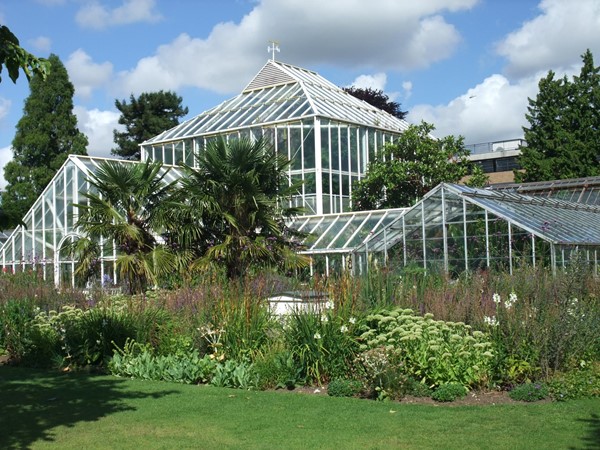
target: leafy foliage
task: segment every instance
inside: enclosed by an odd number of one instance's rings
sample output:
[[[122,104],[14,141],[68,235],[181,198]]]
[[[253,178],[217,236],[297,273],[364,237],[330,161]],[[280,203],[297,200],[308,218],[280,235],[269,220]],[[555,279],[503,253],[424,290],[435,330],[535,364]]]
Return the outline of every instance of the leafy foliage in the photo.
[[[588,50],[582,56],[583,64],[579,76],[574,76],[571,82],[567,77],[556,79],[554,72],[549,71],[546,77],[538,82],[539,91],[535,99],[530,98],[526,118],[530,125],[524,129],[524,136],[528,146],[521,148],[520,165],[525,171],[515,171],[516,181],[539,181],[600,175],[600,140],[597,133],[600,128],[600,67],[595,67],[592,53]]]
[[[434,321],[432,313],[421,316],[415,315],[411,309],[398,309],[384,310],[377,314],[372,314],[366,317],[366,328],[360,339],[366,342],[360,346],[362,350],[372,349],[382,347],[402,363],[407,374],[431,386],[452,382],[456,382],[468,386],[479,386],[488,381],[490,364],[493,355],[491,344],[481,331],[472,331],[470,326],[457,322]]]
[[[34,56],[21,47],[18,38],[12,33],[8,27],[0,24],[0,75],[4,67],[5,67],[11,80],[15,83],[19,76],[19,70],[23,70],[28,80],[31,80],[32,76],[37,75],[45,79],[50,69],[50,64],[48,60]]]
[[[423,122],[419,125],[412,125],[393,143],[383,148],[369,164],[366,176],[355,185],[352,194],[353,209],[358,210],[367,210],[385,208],[407,207],[413,204],[434,187],[443,182],[455,183],[468,173],[471,164],[467,157],[469,153],[464,147],[462,137],[448,136],[442,139],[436,139],[430,134],[434,129],[433,125]]]
[[[147,380],[168,381],[189,384],[201,382],[206,383],[213,377],[217,369],[217,363],[208,356],[200,357],[197,351],[193,350],[182,354],[154,355],[150,346],[138,343],[133,340],[128,340],[122,348],[117,347],[113,357],[109,364],[110,372],[115,375]]]
[[[387,95],[381,90],[370,88],[359,88],[354,86],[342,88],[344,91],[359,99],[364,101],[377,108],[387,112],[392,115],[400,119],[404,119],[408,112],[400,110],[400,104],[389,99],[389,96]]]
[[[140,151],[139,144],[179,124],[179,119],[188,113],[188,108],[181,105],[183,99],[172,92],[158,91],[160,92],[142,93],[137,99],[131,94],[129,102],[116,100],[114,105],[121,113],[118,124],[126,126],[124,132],[113,130],[114,140],[118,147],[111,150],[112,154],[130,160],[140,160]]]
[[[77,118],[73,113],[73,102],[74,88],[68,77],[65,67],[56,55],[50,55],[48,61],[52,69],[46,78],[35,73],[30,83],[30,94],[25,102],[24,114],[17,124],[15,136],[12,143],[13,151],[13,160],[6,164],[4,171],[7,187],[2,196],[2,207],[11,224],[16,226],[70,154],[86,155],[87,137],[77,129]]]
[[[124,164],[111,161],[101,163],[96,172],[88,178],[95,191],[82,194],[88,202],[76,205],[79,209],[79,215],[76,227],[84,233],[84,237],[74,242],[70,250],[77,255],[79,263],[75,272],[85,280],[94,275],[98,267],[98,262],[102,251],[107,254],[117,253],[116,266],[122,278],[128,286],[131,293],[143,292],[149,283],[156,283],[159,276],[177,269],[178,260],[174,253],[158,244],[157,236],[169,220],[166,214],[173,185],[164,181],[169,170],[162,170],[162,164],[153,162]],[[102,239],[104,248],[99,247]]]
[[[185,167],[186,175],[181,179],[177,198],[179,203],[173,213],[172,227],[168,229],[169,240],[174,246],[192,251],[196,258],[196,268],[206,268],[212,266],[224,267],[229,278],[236,278],[247,272],[249,267],[273,267],[286,271],[307,266],[308,259],[294,251],[293,232],[285,226],[284,219],[298,213],[298,209],[285,206],[298,186],[289,186],[286,171],[290,162],[276,153],[268,142],[263,140],[237,139],[226,142],[222,137],[210,142],[205,149],[197,154],[197,168]]]
[[[582,398],[600,397],[600,362],[597,361],[589,363],[584,363],[577,367],[565,372],[560,372],[556,373],[549,379],[548,383],[550,394],[554,400],[559,401]]]

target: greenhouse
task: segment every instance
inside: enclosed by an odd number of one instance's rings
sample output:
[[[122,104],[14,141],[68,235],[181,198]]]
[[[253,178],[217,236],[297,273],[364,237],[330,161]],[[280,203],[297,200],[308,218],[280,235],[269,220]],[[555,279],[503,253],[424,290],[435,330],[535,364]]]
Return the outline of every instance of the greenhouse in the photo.
[[[352,96],[314,72],[276,61],[270,60],[239,95],[147,141],[142,144],[142,159],[158,160],[168,165],[185,163],[194,166],[194,152],[202,150],[208,141],[219,136],[263,138],[270,141],[277,152],[283,153],[292,162],[289,170],[290,184],[302,179],[303,187],[294,200],[294,205],[304,207],[308,214],[323,214],[349,211],[352,184],[364,176],[369,160],[384,144],[392,141],[408,127],[407,123]]]
[[[367,262],[379,261],[392,267],[415,266],[428,270],[440,270],[455,274],[465,271],[486,268],[499,268],[512,272],[518,264],[543,265],[555,269],[566,266],[574,257],[582,259],[598,273],[598,259],[600,255],[600,206],[590,205],[544,197],[530,196],[513,192],[470,188],[462,185],[441,184],[430,192],[419,202],[354,250],[353,258],[359,271],[369,270]]]
[[[350,212],[350,195],[353,184],[364,176],[370,158],[385,144],[392,141],[408,127],[407,123],[348,94],[314,72],[275,61],[269,61],[239,95],[141,144],[143,160],[162,161],[167,183],[182,177],[181,163],[194,166],[196,156],[212,138],[265,138],[291,161],[288,174],[291,182],[304,181],[302,189],[293,199],[291,204],[304,207],[305,214],[287,224],[301,233],[301,252],[311,257],[311,274],[365,273],[370,263],[386,264],[393,269],[411,265],[430,270],[434,268],[452,273],[498,266],[510,271],[520,263],[548,265],[555,269],[566,265],[577,254],[597,270],[600,242],[600,178],[518,185],[502,185],[483,190],[448,184],[439,185],[412,208],[375,211]],[[57,285],[75,286],[75,262],[65,251],[65,245],[81,236],[74,226],[78,217],[78,204],[84,203],[90,188],[88,179],[105,159],[71,155],[23,219],[23,223],[6,238],[0,249],[3,271],[37,270]],[[101,243],[100,279],[119,283],[112,246]],[[123,164],[137,164],[141,162],[119,161]]]
[[[53,280],[56,285],[75,286],[74,271],[76,263],[64,251],[65,244],[80,236],[74,226],[78,213],[77,204],[85,203],[86,199],[82,194],[90,191],[88,178],[105,159],[74,155],[70,155],[67,160],[23,219],[23,224],[14,231],[0,249],[0,256],[3,270],[14,272],[32,269],[41,271],[44,279]],[[103,253],[100,266],[100,279],[117,280],[117,274],[113,262],[117,257],[106,249]],[[165,178],[166,183],[181,177],[181,172],[176,168],[170,168]],[[139,164],[139,162],[119,161],[124,164]]]

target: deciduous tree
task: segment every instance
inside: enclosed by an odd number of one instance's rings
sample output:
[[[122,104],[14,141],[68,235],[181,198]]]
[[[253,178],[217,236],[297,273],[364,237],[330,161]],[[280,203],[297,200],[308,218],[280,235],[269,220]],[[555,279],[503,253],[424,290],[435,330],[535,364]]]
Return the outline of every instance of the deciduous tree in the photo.
[[[386,208],[409,207],[439,183],[446,182],[456,183],[468,173],[471,163],[467,158],[469,151],[465,149],[462,137],[447,136],[441,139],[434,138],[431,133],[434,129],[433,125],[423,122],[419,125],[411,125],[395,142],[384,147],[369,164],[366,176],[353,187],[352,202],[354,210],[366,210]]]

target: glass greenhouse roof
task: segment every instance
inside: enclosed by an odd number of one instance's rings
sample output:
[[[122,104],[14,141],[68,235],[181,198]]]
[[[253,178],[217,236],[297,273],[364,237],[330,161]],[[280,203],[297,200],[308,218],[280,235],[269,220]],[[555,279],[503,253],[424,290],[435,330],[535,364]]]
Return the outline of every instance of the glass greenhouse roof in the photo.
[[[600,177],[589,177],[585,178],[569,179],[540,182],[520,183],[513,183],[493,185],[488,189],[499,191],[512,191],[518,193],[535,196],[554,198],[579,203],[591,205],[600,205]]]
[[[385,229],[381,229],[355,250],[360,251],[378,252],[386,250],[401,241],[403,233],[403,217],[415,212],[423,215],[423,223],[436,221],[441,223],[444,214],[446,222],[452,222],[464,209],[459,206],[463,201],[480,207],[486,211],[552,244],[579,246],[600,246],[600,206],[580,204],[562,200],[518,194],[513,192],[476,189],[461,185],[441,184],[429,193],[418,203],[388,225]],[[440,199],[444,196],[447,203],[446,212],[442,215]]]
[[[316,73],[312,71],[276,61],[270,60],[239,95],[144,142],[144,144],[153,144],[208,134],[217,134],[229,130],[293,120],[314,116],[324,117],[396,132],[407,130],[408,123],[374,107],[367,103],[347,93]]]
[[[299,253],[312,254],[318,254],[349,253],[369,239],[373,234],[385,227],[403,214],[405,208],[373,211],[367,211],[298,217],[287,225],[292,228],[308,235],[300,242],[307,248]]]

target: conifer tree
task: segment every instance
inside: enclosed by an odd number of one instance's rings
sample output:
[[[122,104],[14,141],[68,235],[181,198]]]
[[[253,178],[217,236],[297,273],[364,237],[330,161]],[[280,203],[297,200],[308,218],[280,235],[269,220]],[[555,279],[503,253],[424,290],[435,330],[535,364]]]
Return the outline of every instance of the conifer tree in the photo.
[[[580,74],[570,81],[566,76],[557,80],[553,71],[539,81],[539,92],[535,99],[529,99],[528,112],[526,116],[530,126],[524,129],[524,136],[528,146],[521,148],[520,164],[524,172],[515,171],[515,178],[518,182],[538,181],[593,176],[600,175],[600,67],[595,67],[592,54],[589,50],[582,56],[583,64]]]
[[[140,160],[139,144],[179,124],[179,119],[188,113],[188,108],[181,105],[183,99],[172,92],[158,91],[160,92],[143,93],[136,99],[132,94],[129,102],[116,100],[115,105],[121,113],[118,124],[125,125],[126,129],[124,132],[114,131],[114,142],[119,146],[111,150],[111,154],[130,160]]]
[[[87,137],[78,130],[76,117],[73,112],[73,104],[74,86],[70,81],[65,67],[56,55],[51,55],[48,59],[51,68],[45,80],[40,74],[34,74],[30,82],[30,94],[26,100],[22,117],[17,124],[15,137],[12,142],[13,158],[3,169],[7,185],[6,191],[2,194],[2,207],[12,226],[16,225],[32,205],[70,154],[86,155]]]

